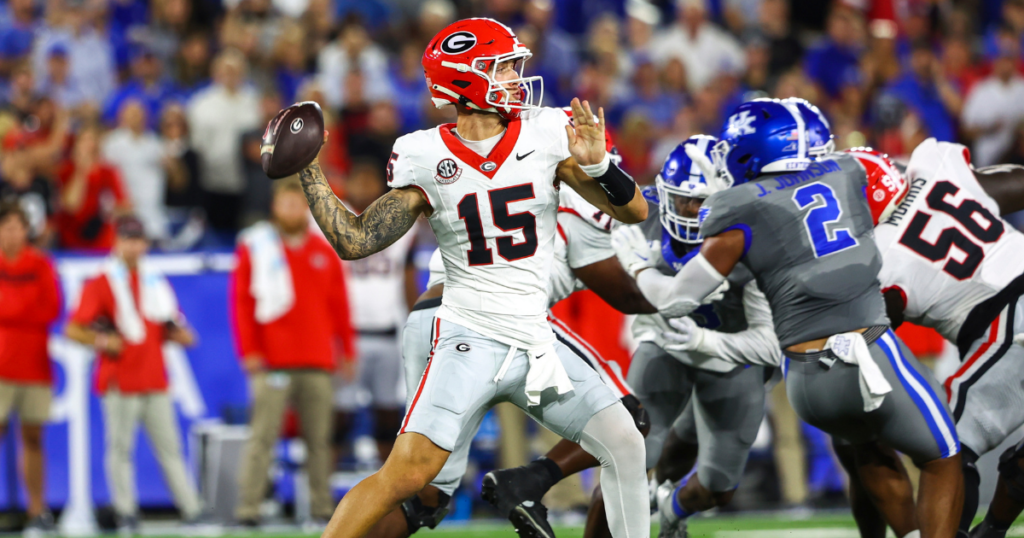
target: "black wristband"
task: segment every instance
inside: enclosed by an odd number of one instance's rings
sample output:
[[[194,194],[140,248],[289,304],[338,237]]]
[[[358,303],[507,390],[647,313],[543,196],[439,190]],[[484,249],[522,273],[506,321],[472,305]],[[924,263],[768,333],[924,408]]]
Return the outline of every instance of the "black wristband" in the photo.
[[[623,206],[628,204],[634,197],[636,193],[636,185],[633,179],[623,171],[615,163],[610,163],[606,172],[602,175],[593,178],[602,188],[605,192],[611,205],[616,206]]]

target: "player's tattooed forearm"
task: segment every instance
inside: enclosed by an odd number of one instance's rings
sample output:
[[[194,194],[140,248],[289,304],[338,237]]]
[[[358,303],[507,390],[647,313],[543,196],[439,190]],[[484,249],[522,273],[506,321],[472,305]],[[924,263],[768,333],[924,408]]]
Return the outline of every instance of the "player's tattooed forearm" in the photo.
[[[410,206],[406,193],[398,190],[392,190],[374,202],[359,216],[354,215],[339,201],[330,188],[318,164],[314,164],[300,172],[300,178],[312,213],[317,223],[334,249],[342,259],[350,260],[366,257],[391,245],[412,227],[416,219],[416,215]]]

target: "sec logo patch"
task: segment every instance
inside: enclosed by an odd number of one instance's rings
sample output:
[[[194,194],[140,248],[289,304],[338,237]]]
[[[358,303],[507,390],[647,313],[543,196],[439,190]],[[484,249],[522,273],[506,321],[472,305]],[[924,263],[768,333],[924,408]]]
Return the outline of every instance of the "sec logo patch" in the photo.
[[[439,162],[436,169],[435,180],[439,183],[445,185],[451,184],[458,180],[461,176],[462,171],[453,159],[449,158],[445,158]]]

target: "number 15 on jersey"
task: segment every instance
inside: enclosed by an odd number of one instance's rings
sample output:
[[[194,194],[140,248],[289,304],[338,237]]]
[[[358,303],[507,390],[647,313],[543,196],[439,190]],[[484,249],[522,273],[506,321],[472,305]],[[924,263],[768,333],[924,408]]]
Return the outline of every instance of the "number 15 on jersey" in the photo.
[[[538,245],[536,218],[531,212],[510,213],[508,205],[513,202],[533,199],[535,195],[532,183],[519,185],[487,191],[488,202],[490,203],[494,226],[504,232],[514,232],[522,230],[524,241],[516,243],[513,234],[495,237],[495,244],[499,256],[508,261],[513,261],[533,256],[536,252]],[[488,243],[479,206],[480,201],[477,193],[471,193],[464,196],[457,206],[459,219],[465,224],[471,247],[467,252],[469,266],[481,266],[493,264],[493,253]]]

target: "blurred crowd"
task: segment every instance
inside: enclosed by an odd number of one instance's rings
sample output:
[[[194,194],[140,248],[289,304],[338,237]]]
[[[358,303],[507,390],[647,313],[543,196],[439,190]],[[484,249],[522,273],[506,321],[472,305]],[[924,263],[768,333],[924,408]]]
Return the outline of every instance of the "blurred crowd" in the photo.
[[[148,235],[166,250],[232,245],[239,229],[268,216],[271,186],[259,165],[259,142],[265,123],[280,109],[297,100],[316,100],[323,106],[331,135],[322,157],[336,192],[344,198],[346,181],[353,173],[370,175],[379,183],[395,137],[450,119],[452,110],[434,110],[428,98],[419,61],[428,38],[459,17],[487,15],[509,24],[534,55],[526,71],[545,76],[544,105],[563,106],[575,95],[605,107],[627,170],[642,182],[650,181],[670,148],[694,133],[716,133],[725,112],[749,97],[804,97],[825,110],[841,148],[869,144],[894,156],[904,156],[926,136],[969,143],[976,165],[1024,161],[1024,84],[1021,48],[1024,37],[1024,0],[417,0],[7,0],[0,8],[0,199],[16,199],[30,216],[34,243],[48,248],[105,250],[112,244],[112,218],[131,211],[142,218]]]

